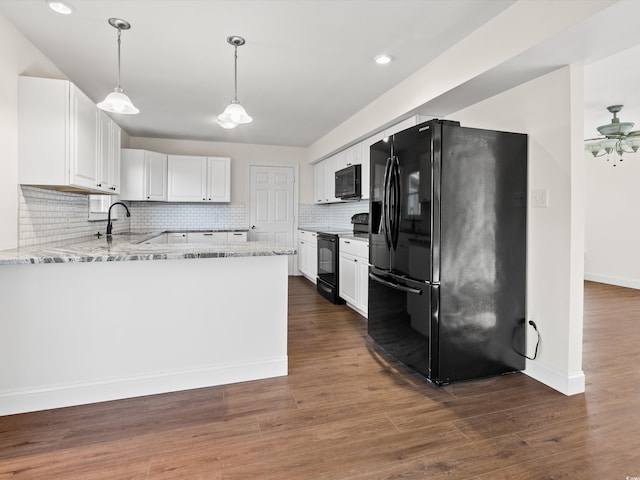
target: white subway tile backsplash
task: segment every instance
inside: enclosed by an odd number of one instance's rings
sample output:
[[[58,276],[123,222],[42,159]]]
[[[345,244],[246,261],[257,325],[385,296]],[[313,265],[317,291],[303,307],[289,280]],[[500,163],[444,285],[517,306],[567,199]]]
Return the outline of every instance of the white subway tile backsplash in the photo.
[[[88,196],[83,194],[45,189],[27,186],[21,186],[19,193],[19,211],[18,246],[29,246],[44,243],[88,237],[100,231],[104,233],[106,229],[106,221],[98,222],[88,222],[89,209]],[[122,216],[113,223],[115,233],[129,230],[129,218]]]
[[[245,204],[178,203],[140,202],[131,202],[131,229],[137,231],[176,230],[229,229],[241,229],[246,228],[245,211]]]
[[[18,217],[19,221],[19,246],[29,246],[49,242],[87,237],[106,230],[106,221],[96,222],[88,222],[88,195],[44,189],[36,187],[21,186]],[[247,227],[246,219],[249,213],[244,204],[176,203],[148,202],[129,202],[131,217],[127,218],[119,211],[119,217],[114,223],[114,233],[132,230],[137,231],[226,229],[242,229]],[[354,213],[368,212],[369,204],[365,201],[318,205],[314,204],[300,204],[298,212],[298,223],[300,227],[309,226],[341,228],[348,229],[353,228],[349,220]]]
[[[343,229],[351,229],[352,225],[350,221],[352,216],[356,213],[369,212],[369,204],[367,200],[360,200],[362,201],[328,204],[301,204],[299,207],[299,227],[307,226],[312,227],[327,227]]]

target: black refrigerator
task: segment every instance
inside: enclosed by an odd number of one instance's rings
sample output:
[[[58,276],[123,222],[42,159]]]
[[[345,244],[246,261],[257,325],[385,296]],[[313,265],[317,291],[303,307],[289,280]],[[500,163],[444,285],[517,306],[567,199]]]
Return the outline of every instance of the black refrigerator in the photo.
[[[525,332],[527,147],[527,135],[462,127],[458,122],[432,120],[403,131],[370,146],[370,245],[368,333],[388,353],[438,385],[495,375],[524,369]]]

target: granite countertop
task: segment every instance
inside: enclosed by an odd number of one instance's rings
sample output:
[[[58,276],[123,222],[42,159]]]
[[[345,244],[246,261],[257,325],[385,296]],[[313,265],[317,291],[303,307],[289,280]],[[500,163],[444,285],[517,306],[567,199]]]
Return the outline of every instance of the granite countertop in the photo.
[[[256,256],[294,255],[297,251],[293,248],[273,242],[251,242],[228,244],[182,243],[168,244],[148,244],[140,243],[159,235],[164,232],[148,232],[144,233],[126,233],[89,239],[85,238],[74,241],[52,243],[0,251],[0,265],[17,264],[52,263],[95,262],[149,260],[180,259],[233,257]]]

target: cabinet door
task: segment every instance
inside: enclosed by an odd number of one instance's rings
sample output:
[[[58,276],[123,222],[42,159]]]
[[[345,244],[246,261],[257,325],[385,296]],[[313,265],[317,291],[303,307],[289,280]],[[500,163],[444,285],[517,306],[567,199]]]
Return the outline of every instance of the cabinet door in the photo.
[[[168,200],[176,202],[198,202],[207,201],[207,158],[195,156],[168,155]]]
[[[186,243],[187,241],[187,233],[177,232],[168,232],[167,234],[166,232],[167,239],[167,243],[171,244],[174,243]]]
[[[356,276],[357,285],[356,304],[363,313],[367,316],[368,310],[368,262],[366,259],[358,257],[357,259]]]
[[[120,193],[120,137],[121,133],[120,128],[115,122],[104,113],[100,111],[98,113],[98,149],[97,160],[98,170],[97,185],[98,189],[107,193],[116,195]]]
[[[357,271],[357,264],[356,257],[345,254],[339,254],[339,296],[348,302],[355,305],[357,302],[357,289],[356,285]]]
[[[362,157],[361,180],[362,181],[361,188],[362,199],[369,199],[370,195],[370,185],[371,181],[370,176],[370,148],[371,146],[384,138],[384,133],[381,132],[367,139],[362,142],[361,153]]]
[[[111,138],[111,130],[109,122],[109,119],[106,114],[100,111],[98,114],[98,169],[97,186],[99,190],[107,192],[111,186],[110,182],[111,172],[110,158]]]
[[[121,129],[114,121],[110,119],[110,176],[114,194],[119,194],[121,191]]]
[[[167,155],[155,152],[144,151],[144,175],[145,185],[144,194],[145,200],[156,201],[167,201]]]
[[[326,164],[322,161],[315,164],[314,167],[314,187],[315,199],[316,203],[326,203],[328,199],[326,198],[325,193],[325,178]]]
[[[98,110],[91,100],[78,89],[75,85],[71,85],[70,92],[70,175],[69,181],[71,185],[84,187],[96,190],[97,185],[98,131]]]
[[[230,158],[222,157],[209,157],[207,160],[207,201],[216,202],[230,202]]]
[[[299,240],[298,245],[298,268],[300,272],[306,275],[309,275],[308,268],[308,262],[307,257],[309,253],[309,249],[307,248],[304,240]]]
[[[317,266],[318,262],[317,257],[317,243],[308,243],[307,246],[308,253],[306,257],[307,263],[307,271],[309,272],[309,276],[313,279],[314,283],[315,283],[317,276]]]
[[[136,149],[121,149],[121,190],[120,199],[137,201],[146,200],[145,191],[145,151]]]

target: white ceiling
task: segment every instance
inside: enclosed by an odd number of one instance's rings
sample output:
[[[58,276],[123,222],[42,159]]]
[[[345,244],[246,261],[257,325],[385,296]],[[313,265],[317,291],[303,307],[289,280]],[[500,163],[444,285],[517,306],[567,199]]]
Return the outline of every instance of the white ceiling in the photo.
[[[104,0],[68,0],[75,8],[74,14],[65,17],[50,11],[44,0],[0,0],[0,11],[68,77],[97,103],[115,87],[117,72],[116,31],[106,21],[113,16],[130,21],[133,29],[122,32],[122,86],[142,113],[134,116],[118,116],[117,121],[131,135],[140,136],[296,146],[309,145],[516,1],[514,0]],[[633,23],[640,15],[640,0],[621,0],[601,14],[424,106],[425,113],[443,115],[567,63],[585,63],[585,129],[609,122],[608,104],[625,103],[622,119],[640,122],[640,102],[635,60],[640,58],[640,31]],[[248,43],[238,49],[238,97],[254,120],[252,124],[225,131],[214,120],[233,97],[233,48],[225,42],[228,35],[242,35]],[[383,51],[392,55],[395,61],[386,66],[377,66],[372,58]]]

